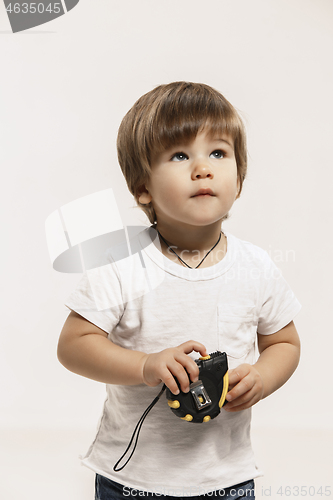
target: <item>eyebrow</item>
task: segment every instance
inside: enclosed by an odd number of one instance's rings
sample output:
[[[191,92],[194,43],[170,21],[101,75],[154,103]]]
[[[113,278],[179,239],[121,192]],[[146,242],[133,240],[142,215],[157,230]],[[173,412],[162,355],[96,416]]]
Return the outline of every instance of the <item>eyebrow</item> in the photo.
[[[215,140],[214,138],[214,141],[219,142],[224,142],[230,146],[230,147],[234,147],[233,146],[231,143],[224,139],[220,138],[216,138]]]

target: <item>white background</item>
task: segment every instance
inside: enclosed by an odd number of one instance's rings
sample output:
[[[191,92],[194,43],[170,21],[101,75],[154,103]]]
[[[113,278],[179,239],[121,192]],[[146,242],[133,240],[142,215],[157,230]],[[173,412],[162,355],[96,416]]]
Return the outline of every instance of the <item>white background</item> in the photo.
[[[55,358],[58,336],[69,311],[62,304],[81,276],[54,272],[48,256],[44,230],[45,218],[65,203],[112,186],[124,224],[141,224],[146,222],[129,193],[117,163],[115,143],[118,124],[137,98],[159,84],[177,80],[204,82],[220,90],[237,108],[246,123],[250,156],[248,178],[225,229],[266,249],[284,274],[304,308],[295,321],[302,340],[302,359],[298,370],[286,386],[254,408],[253,437],[258,462],[266,475],[257,482],[257,498],[284,498],[277,494],[278,487],[306,485],[308,498],[323,498],[308,487],[330,486],[333,497],[331,466],[333,426],[331,353],[332,345],[332,217],[333,7],[331,0],[97,0],[81,0],[73,10],[51,23],[12,35],[3,3],[0,7],[1,234],[1,341],[0,362],[1,389],[0,408],[1,465],[0,496],[5,499],[89,500],[93,498],[93,472],[80,467],[76,456],[85,451],[93,436],[104,399],[104,386],[66,371]]]

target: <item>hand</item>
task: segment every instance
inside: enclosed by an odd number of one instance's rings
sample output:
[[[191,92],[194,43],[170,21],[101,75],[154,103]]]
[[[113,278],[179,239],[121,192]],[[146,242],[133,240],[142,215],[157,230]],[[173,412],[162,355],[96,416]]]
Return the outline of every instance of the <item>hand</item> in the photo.
[[[263,381],[259,372],[254,366],[247,364],[241,364],[235,369],[229,370],[229,391],[226,396],[227,403],[223,408],[227,411],[234,412],[243,410],[251,407],[263,398],[264,390]]]
[[[189,391],[189,375],[192,382],[198,381],[199,369],[196,363],[187,355],[193,351],[199,352],[203,356],[207,355],[206,349],[204,345],[195,341],[188,341],[174,348],[169,348],[157,353],[147,354],[143,366],[143,382],[147,385],[152,387],[156,386],[163,381],[173,394],[179,394],[179,390],[176,382],[174,376],[176,377],[180,384],[181,389],[184,393]],[[186,373],[185,369],[187,370],[188,374]]]

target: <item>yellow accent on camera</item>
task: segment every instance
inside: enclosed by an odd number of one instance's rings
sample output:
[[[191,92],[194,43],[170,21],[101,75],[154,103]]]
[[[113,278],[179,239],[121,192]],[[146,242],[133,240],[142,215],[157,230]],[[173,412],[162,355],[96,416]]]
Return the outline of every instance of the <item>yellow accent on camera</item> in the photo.
[[[211,420],[211,417],[208,415],[203,418],[203,422],[207,422]]]
[[[189,414],[188,413],[185,417],[181,417],[181,419],[189,422],[193,420],[193,416]]]
[[[170,408],[177,409],[180,407],[180,402],[177,400],[168,400],[168,404]]]
[[[200,356],[199,360],[207,360],[211,358],[211,356],[209,355],[201,357]]]
[[[228,375],[228,371],[227,371],[223,378],[223,389],[219,404],[220,409],[223,405],[225,401],[226,395],[228,391],[229,381]]]

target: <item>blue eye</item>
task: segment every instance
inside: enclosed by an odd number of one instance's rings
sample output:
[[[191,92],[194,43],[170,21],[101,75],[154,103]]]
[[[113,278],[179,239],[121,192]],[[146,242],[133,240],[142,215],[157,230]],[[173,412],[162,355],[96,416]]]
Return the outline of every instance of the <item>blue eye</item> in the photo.
[[[188,157],[185,153],[184,153],[180,152],[175,154],[171,157],[171,161],[183,161],[189,158]]]
[[[225,157],[225,153],[221,150],[216,150],[214,151],[210,154],[211,159],[212,158],[219,159],[221,159]]]

